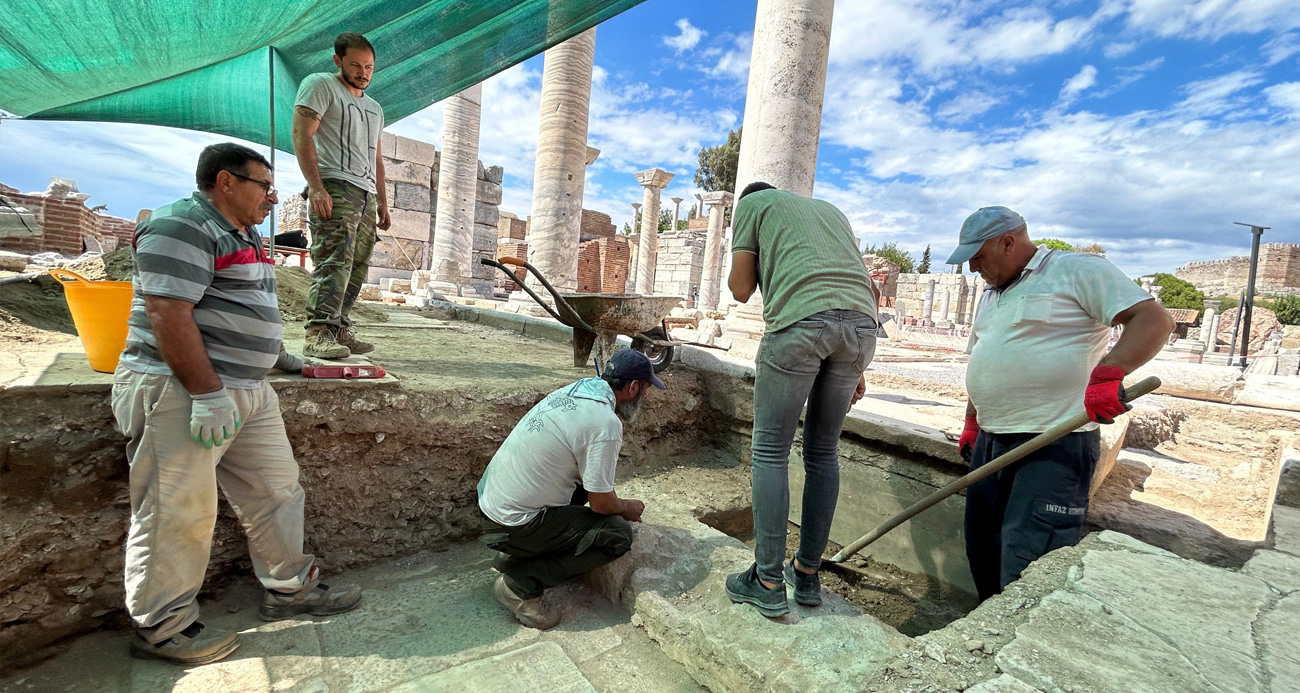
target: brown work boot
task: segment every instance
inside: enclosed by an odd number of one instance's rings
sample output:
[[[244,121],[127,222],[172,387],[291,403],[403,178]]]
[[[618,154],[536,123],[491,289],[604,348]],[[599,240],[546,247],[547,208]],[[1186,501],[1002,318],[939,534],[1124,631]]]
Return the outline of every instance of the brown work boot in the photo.
[[[329,326],[323,325],[315,325],[308,327],[302,356],[323,359],[339,359],[346,358],[352,354],[351,350],[346,346],[339,344]]]
[[[541,597],[529,599],[522,599],[506,584],[504,574],[496,579],[494,586],[494,596],[497,602],[514,616],[516,620],[527,627],[545,630],[555,627],[560,621],[560,612],[544,602]]]
[[[283,620],[304,612],[318,616],[340,614],[354,609],[360,604],[362,597],[361,588],[354,586],[341,586],[331,587],[319,581],[319,568],[313,568],[307,584],[294,594],[267,590],[258,611],[263,620],[270,621]]]
[[[345,346],[349,349],[352,354],[364,354],[372,352],[375,349],[373,344],[358,339],[353,331],[348,327],[340,327],[335,333],[335,337],[338,344]]]
[[[239,645],[236,633],[206,626],[196,621],[179,633],[164,641],[155,644],[147,641],[137,632],[132,639],[130,647],[131,654],[138,658],[155,658],[188,665],[199,665],[219,661],[233,652]]]

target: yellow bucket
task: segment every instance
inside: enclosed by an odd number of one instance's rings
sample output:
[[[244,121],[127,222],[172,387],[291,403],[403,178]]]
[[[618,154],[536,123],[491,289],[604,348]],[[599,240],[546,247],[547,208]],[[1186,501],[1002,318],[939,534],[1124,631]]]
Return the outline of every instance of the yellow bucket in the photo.
[[[52,269],[49,274],[62,284],[76,330],[83,344],[91,368],[97,372],[111,373],[115,371],[120,356],[125,346],[128,330],[128,322],[133,295],[133,286],[131,281],[91,281],[70,270],[62,269]]]

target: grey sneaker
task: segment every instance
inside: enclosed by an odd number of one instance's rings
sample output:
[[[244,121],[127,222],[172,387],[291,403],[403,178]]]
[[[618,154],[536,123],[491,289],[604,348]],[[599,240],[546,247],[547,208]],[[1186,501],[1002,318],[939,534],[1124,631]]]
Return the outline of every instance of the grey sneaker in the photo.
[[[218,661],[226,657],[238,648],[239,644],[236,633],[206,626],[196,621],[179,633],[164,641],[155,644],[147,641],[137,632],[132,639],[130,649],[132,656],[139,658],[154,658],[189,665],[200,665]]]
[[[770,589],[764,586],[758,577],[756,564],[752,564],[750,569],[744,572],[728,575],[725,582],[725,591],[732,602],[753,605],[762,615],[773,618],[782,616],[790,612],[784,583]]]
[[[814,607],[822,604],[820,579],[818,573],[808,574],[798,570],[794,565],[793,560],[785,566],[783,573],[785,584],[789,585],[795,589],[795,600],[799,605]]]
[[[348,347],[338,343],[334,334],[328,326],[313,325],[307,329],[306,337],[302,356],[323,359],[340,359],[349,357],[352,352]]]
[[[351,586],[330,587],[319,581],[319,570],[313,567],[309,581],[302,589],[295,593],[286,593],[267,590],[259,609],[259,614],[263,620],[272,621],[283,620],[304,612],[317,616],[340,614],[354,609],[360,604],[362,593],[359,587]]]
[[[504,575],[499,575],[494,584],[494,596],[497,602],[514,616],[516,620],[527,627],[545,630],[555,627],[560,621],[560,612],[544,602],[541,597],[526,599],[521,598],[506,584]]]
[[[352,354],[366,354],[374,351],[374,344],[360,340],[349,327],[341,327],[335,333],[336,340],[339,344],[348,348]]]

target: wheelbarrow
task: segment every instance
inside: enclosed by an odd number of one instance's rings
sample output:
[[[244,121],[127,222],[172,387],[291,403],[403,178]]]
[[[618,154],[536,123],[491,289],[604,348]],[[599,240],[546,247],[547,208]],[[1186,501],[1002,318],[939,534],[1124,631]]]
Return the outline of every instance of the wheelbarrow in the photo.
[[[487,258],[480,259],[481,264],[495,267],[504,272],[555,319],[573,329],[573,345],[574,365],[580,368],[590,363],[593,346],[597,352],[597,362],[602,366],[614,352],[618,335],[626,335],[632,337],[632,348],[644,353],[650,360],[656,373],[663,371],[671,363],[674,348],[685,343],[669,338],[664,319],[672,309],[685,299],[675,296],[649,296],[626,294],[561,293],[543,277],[535,267],[526,261],[505,257],[498,261]],[[545,302],[513,272],[506,265],[521,267],[529,271],[554,298],[554,308]]]

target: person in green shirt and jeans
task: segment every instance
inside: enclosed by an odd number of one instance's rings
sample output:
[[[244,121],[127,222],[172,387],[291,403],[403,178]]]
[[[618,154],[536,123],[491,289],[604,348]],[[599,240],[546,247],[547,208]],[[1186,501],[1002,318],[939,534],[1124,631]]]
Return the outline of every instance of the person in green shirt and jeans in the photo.
[[[789,613],[785,583],[794,587],[796,603],[807,606],[821,605],[819,571],[839,493],[838,441],[847,410],[865,394],[864,370],[875,354],[877,326],[876,289],[862,260],[848,218],[830,203],[780,190],[757,181],[744,188],[734,214],[733,266],[727,284],[737,299],[746,302],[758,287],[762,290],[766,328],[756,360],[752,449],[752,499],[756,542],[755,563],[746,571],[727,576],[725,589],[732,602],[752,604],[765,616],[776,617]],[[789,504],[787,460],[805,402],[803,457],[805,470],[799,550],[788,564],[784,563]]]

